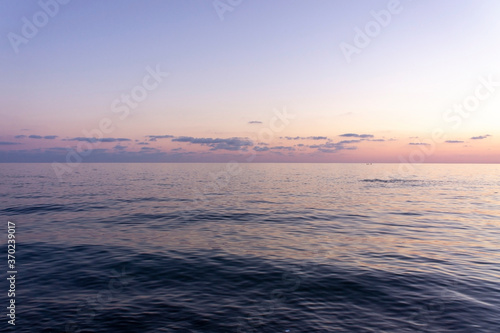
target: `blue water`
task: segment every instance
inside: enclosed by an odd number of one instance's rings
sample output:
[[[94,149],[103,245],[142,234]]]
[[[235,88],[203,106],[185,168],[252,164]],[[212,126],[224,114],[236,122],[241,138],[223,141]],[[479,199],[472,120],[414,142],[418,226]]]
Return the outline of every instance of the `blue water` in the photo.
[[[500,332],[500,165],[420,165],[402,173],[399,164],[244,164],[230,167],[224,164],[80,164],[60,181],[49,164],[0,164],[0,217],[6,227],[8,219],[16,223],[17,251],[16,332],[432,332]],[[10,331],[5,311],[1,331]],[[3,292],[3,306],[8,302]]]

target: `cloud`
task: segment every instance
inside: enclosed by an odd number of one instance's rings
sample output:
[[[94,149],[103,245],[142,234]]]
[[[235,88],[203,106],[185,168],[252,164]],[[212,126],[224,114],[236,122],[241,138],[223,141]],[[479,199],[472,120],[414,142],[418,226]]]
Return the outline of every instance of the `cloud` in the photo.
[[[212,148],[209,150],[230,150],[228,151],[245,150],[249,146],[253,146],[253,142],[246,138],[238,138],[236,137],[224,139],[220,138],[198,138],[182,136],[172,139],[173,142],[182,142],[186,143],[199,144],[203,146],[208,146]]]
[[[100,142],[108,143],[109,142],[123,142],[132,141],[132,140],[125,138],[104,138],[97,140]]]
[[[204,162],[203,157],[197,154],[192,156],[185,154],[179,156],[179,153],[173,154],[169,154],[160,151],[150,150],[133,151],[108,149],[93,149],[91,154],[83,157],[83,163],[110,163],[119,162],[124,163],[139,162],[143,163],[156,162],[178,162],[185,161]],[[35,162],[42,163],[54,163],[52,162],[66,163],[67,153],[74,150],[69,148],[54,147],[45,149],[36,149],[4,150],[0,150],[0,163],[7,162],[16,162],[31,163]]]
[[[242,146],[229,144],[224,142],[225,143],[220,143],[213,145],[208,145],[212,147],[210,150],[212,151],[219,150],[227,150],[232,151],[245,150],[247,149],[246,145],[240,145]]]
[[[248,124],[262,124],[262,122],[261,121],[257,121],[253,120],[255,121],[249,121]]]
[[[77,141],[93,143],[99,142],[108,143],[117,142],[121,142],[132,141],[131,139],[123,138],[100,138],[102,139],[83,137],[77,137],[75,138],[65,140],[68,141]]]
[[[196,139],[193,137],[182,136],[172,139],[172,141],[179,142],[186,142],[191,143]],[[208,140],[207,138],[206,140]]]
[[[149,138],[149,141],[157,141],[157,139],[163,139],[174,138],[174,136],[172,135],[147,135],[149,136],[145,136]]]
[[[286,146],[274,146],[276,147],[272,147],[269,149],[278,150],[282,150],[295,151],[295,148]]]
[[[148,147],[142,147],[141,150],[141,152],[150,153],[157,153],[162,151],[156,148]]]
[[[328,148],[319,148],[318,151],[325,153],[337,153],[338,151],[345,150],[355,150],[358,148],[356,147],[340,147],[332,149]]]
[[[492,136],[488,134],[487,135],[479,136],[471,137],[470,139],[474,140],[478,140],[487,139],[485,138]]]
[[[269,150],[269,148],[267,147],[262,147],[256,146],[252,149],[258,152],[270,151]]]
[[[147,142],[139,142],[136,144],[141,145],[149,145],[149,143]]]
[[[280,137],[280,139],[293,140],[327,140],[328,138],[324,136],[316,136],[302,137],[298,136],[294,137],[287,136],[285,137]]]
[[[22,143],[11,142],[1,141],[0,141],[0,145],[17,145]]]
[[[124,150],[128,147],[123,145],[118,144],[117,145],[113,147],[113,149],[118,150]]]
[[[431,144],[428,143],[423,143],[421,142],[415,143],[411,142],[413,143],[409,143],[409,145],[425,145],[426,146]]]
[[[59,152],[63,152],[72,151],[68,148],[58,147],[52,147],[50,148],[45,148],[45,150],[50,151]]]
[[[347,144],[358,143],[364,140],[344,140],[339,142],[336,144],[342,145]]]
[[[312,145],[308,147],[311,148],[316,149],[320,152],[327,153],[336,153],[343,150],[355,150],[358,148],[355,146],[345,146],[346,144],[350,144],[360,142],[363,140],[345,140],[336,143],[334,142],[328,142],[324,144],[316,145]]]
[[[44,136],[36,135],[29,135],[29,138],[34,139],[48,139],[50,140],[55,139],[59,136],[53,135]],[[26,138],[26,136],[24,135],[19,135],[14,138]]]
[[[373,138],[374,136],[375,135],[367,134],[359,134],[351,133],[348,133],[340,135],[342,137],[348,137],[365,138]]]
[[[458,143],[464,143],[464,141],[456,140],[448,140],[446,141],[445,142],[445,143],[449,143],[453,144]]]

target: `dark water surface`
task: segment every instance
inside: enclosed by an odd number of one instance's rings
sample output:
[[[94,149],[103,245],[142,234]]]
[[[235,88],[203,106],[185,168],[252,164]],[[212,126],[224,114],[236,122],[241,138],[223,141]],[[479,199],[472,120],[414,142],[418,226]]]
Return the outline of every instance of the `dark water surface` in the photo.
[[[86,164],[78,166],[60,182],[49,164],[1,164],[0,169],[0,215],[6,233],[7,220],[15,222],[17,242],[16,332],[432,332],[500,332],[500,165],[419,165],[409,173],[399,173],[397,164],[246,164],[232,168],[224,164]],[[7,297],[2,291],[3,321],[1,331],[10,331],[6,315]],[[6,272],[6,257],[1,266]],[[4,292],[9,288],[4,278]]]

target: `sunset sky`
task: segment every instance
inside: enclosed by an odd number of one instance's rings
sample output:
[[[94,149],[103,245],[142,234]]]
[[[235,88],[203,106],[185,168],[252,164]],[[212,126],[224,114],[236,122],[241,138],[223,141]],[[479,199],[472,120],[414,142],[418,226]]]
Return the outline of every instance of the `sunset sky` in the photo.
[[[371,1],[226,0],[124,1],[42,0],[38,1],[0,1],[0,50],[0,162],[65,162],[73,160],[88,162],[226,162],[232,160],[254,162],[444,162],[500,163],[500,1]]]

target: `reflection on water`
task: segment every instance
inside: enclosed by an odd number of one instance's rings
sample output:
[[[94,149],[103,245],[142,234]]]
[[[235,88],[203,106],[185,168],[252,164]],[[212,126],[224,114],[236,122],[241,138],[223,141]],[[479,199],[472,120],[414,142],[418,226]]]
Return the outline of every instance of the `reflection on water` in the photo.
[[[1,164],[0,215],[17,223],[20,280],[18,332],[92,330],[96,332],[319,332],[494,332],[500,325],[500,176],[500,165],[420,165],[412,174],[401,176],[396,164],[240,164],[238,174],[223,174],[224,164],[83,164],[61,184],[48,164]],[[109,284],[121,286],[111,290]]]

